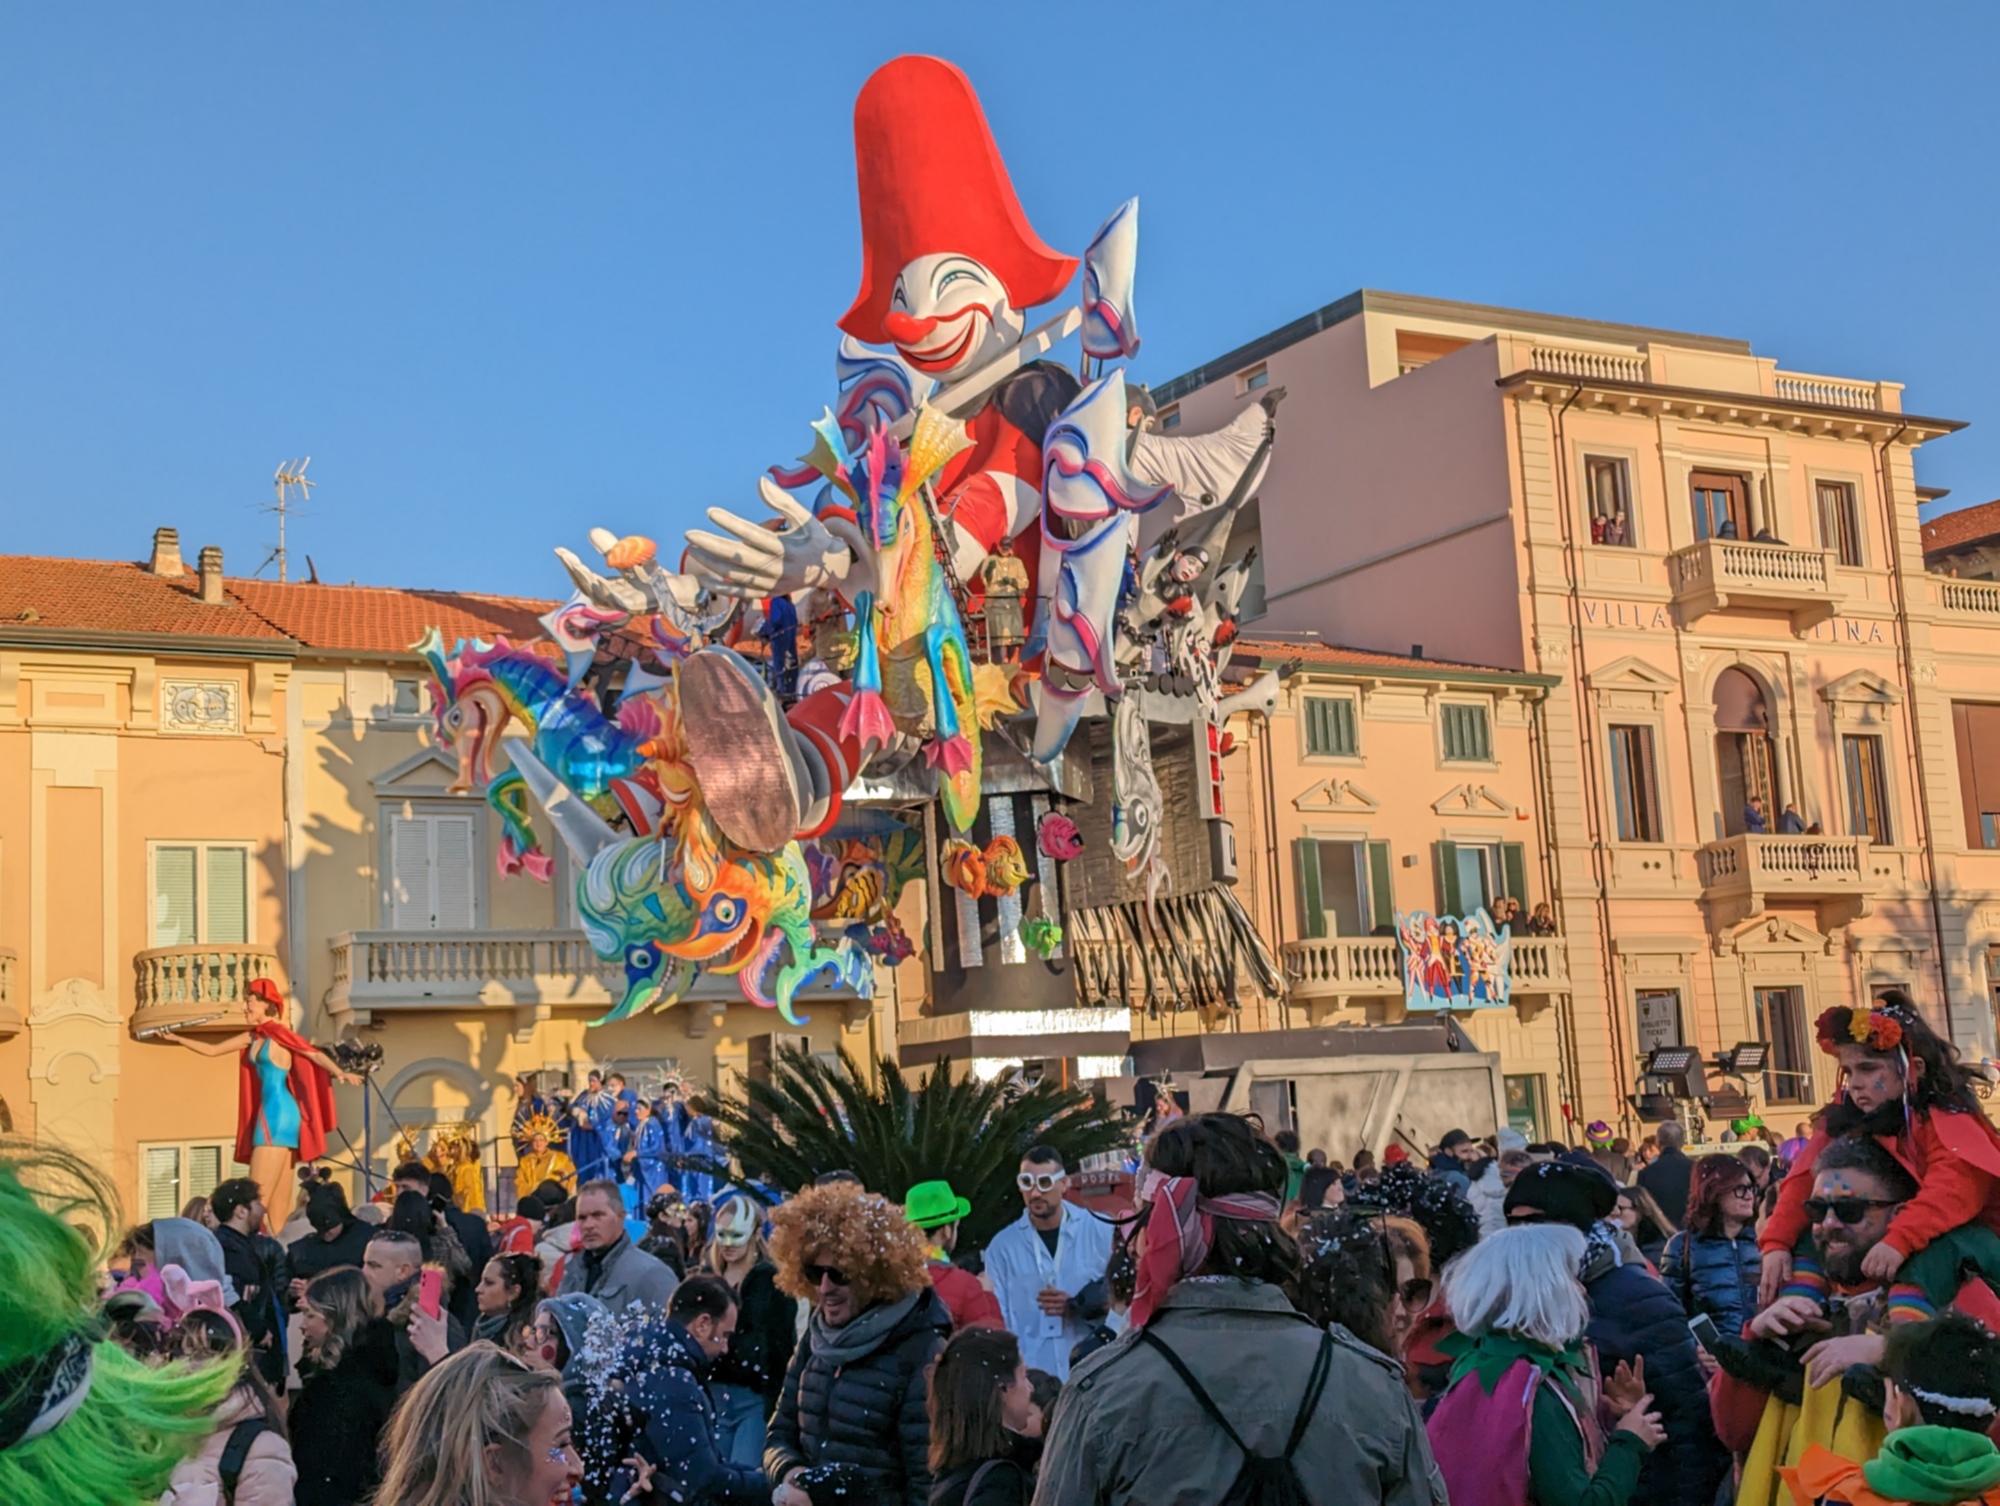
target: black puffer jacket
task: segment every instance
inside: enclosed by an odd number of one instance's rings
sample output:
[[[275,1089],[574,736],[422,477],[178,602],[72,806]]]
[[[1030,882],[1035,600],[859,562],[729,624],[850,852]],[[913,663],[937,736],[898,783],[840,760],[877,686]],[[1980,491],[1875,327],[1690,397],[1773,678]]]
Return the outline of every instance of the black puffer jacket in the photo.
[[[928,1285],[911,1296],[867,1311],[840,1329],[824,1330],[815,1314],[788,1367],[777,1409],[769,1425],[765,1470],[774,1485],[800,1466],[846,1464],[866,1474],[879,1506],[923,1506],[933,1485],[928,1465],[927,1369],[950,1335],[952,1318]]]
[[[292,1403],[288,1425],[293,1434],[292,1454],[298,1473],[295,1494],[297,1506],[352,1506],[371,1497],[379,1480],[378,1443],[397,1399],[398,1356],[395,1331],[384,1319],[371,1319],[360,1328],[335,1367],[321,1370],[308,1361],[300,1365],[305,1384]]]
[[[729,1383],[756,1392],[763,1397],[767,1415],[777,1403],[797,1341],[797,1301],[776,1289],[774,1266],[759,1260],[745,1275],[738,1293],[739,1317],[728,1351],[710,1364],[708,1378],[711,1383]]]
[[[1656,1402],[1668,1438],[1648,1456],[1631,1499],[1633,1506],[1708,1506],[1731,1460],[1714,1433],[1706,1389],[1681,1303],[1665,1285],[1637,1264],[1613,1265],[1609,1246],[1592,1245],[1582,1275],[1591,1314],[1587,1332],[1596,1349],[1601,1374],[1608,1379],[1621,1361],[1629,1363],[1644,1357],[1644,1379]]]

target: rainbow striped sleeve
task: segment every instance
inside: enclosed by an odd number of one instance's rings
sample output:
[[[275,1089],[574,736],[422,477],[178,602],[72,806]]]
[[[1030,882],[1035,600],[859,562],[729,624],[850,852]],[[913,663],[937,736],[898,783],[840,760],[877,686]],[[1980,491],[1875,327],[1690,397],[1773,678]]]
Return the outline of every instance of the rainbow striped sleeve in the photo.
[[[1803,1246],[1794,1253],[1792,1275],[1781,1290],[1780,1296],[1804,1296],[1821,1303],[1827,1300],[1830,1290],[1830,1285],[1815,1255],[1807,1253],[1809,1246]]]
[[[1889,1288],[1887,1308],[1887,1320],[1890,1324],[1930,1320],[1937,1316],[1937,1309],[1919,1285],[1894,1282]]]

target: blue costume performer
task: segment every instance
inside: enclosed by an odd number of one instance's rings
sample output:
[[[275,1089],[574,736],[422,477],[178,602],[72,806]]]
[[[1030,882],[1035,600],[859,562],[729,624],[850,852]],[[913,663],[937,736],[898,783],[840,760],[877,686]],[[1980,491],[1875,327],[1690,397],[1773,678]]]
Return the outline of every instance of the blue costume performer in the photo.
[[[635,1160],[629,1164],[635,1169],[640,1211],[646,1210],[656,1190],[668,1182],[667,1156],[669,1152],[668,1136],[661,1119],[642,1100],[635,1112],[639,1115],[633,1128],[631,1145]]]

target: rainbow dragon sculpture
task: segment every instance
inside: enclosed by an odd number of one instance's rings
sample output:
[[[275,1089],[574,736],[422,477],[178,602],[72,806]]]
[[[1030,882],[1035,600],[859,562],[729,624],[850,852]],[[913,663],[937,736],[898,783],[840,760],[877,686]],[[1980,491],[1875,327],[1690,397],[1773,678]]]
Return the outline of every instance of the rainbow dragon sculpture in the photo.
[[[958,608],[938,554],[924,487],[951,458],[971,444],[963,425],[924,404],[917,412],[906,453],[878,424],[869,424],[860,455],[853,455],[831,411],[813,425],[816,441],[806,460],[853,502],[875,556],[875,589],[860,591],[853,606],[859,635],[852,698],[842,716],[841,732],[887,746],[899,730],[920,735],[928,718],[932,733],[923,750],[928,763],[938,771],[941,805],[956,830],[969,830],[978,812],[981,770],[980,695]]]

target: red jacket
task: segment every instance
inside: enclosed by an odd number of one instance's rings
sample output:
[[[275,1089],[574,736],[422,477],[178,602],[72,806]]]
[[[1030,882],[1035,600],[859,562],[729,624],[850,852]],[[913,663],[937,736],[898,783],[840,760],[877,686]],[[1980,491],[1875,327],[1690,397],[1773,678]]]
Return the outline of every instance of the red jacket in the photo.
[[[1918,1111],[1913,1117],[1911,1134],[1875,1137],[1917,1180],[1921,1189],[1889,1225],[1885,1239],[1908,1258],[1949,1230],[1977,1219],[2000,1231],[2000,1134],[1978,1108],[1964,1112],[1945,1110]],[[1803,1205],[1812,1192],[1814,1162],[1830,1140],[1823,1130],[1816,1132],[1781,1185],[1777,1206],[1758,1239],[1761,1250],[1791,1252],[1810,1225]]]
[[[969,1328],[1004,1328],[1004,1318],[996,1297],[972,1274],[952,1264],[933,1260],[929,1267],[933,1287],[951,1315],[954,1334]]]

